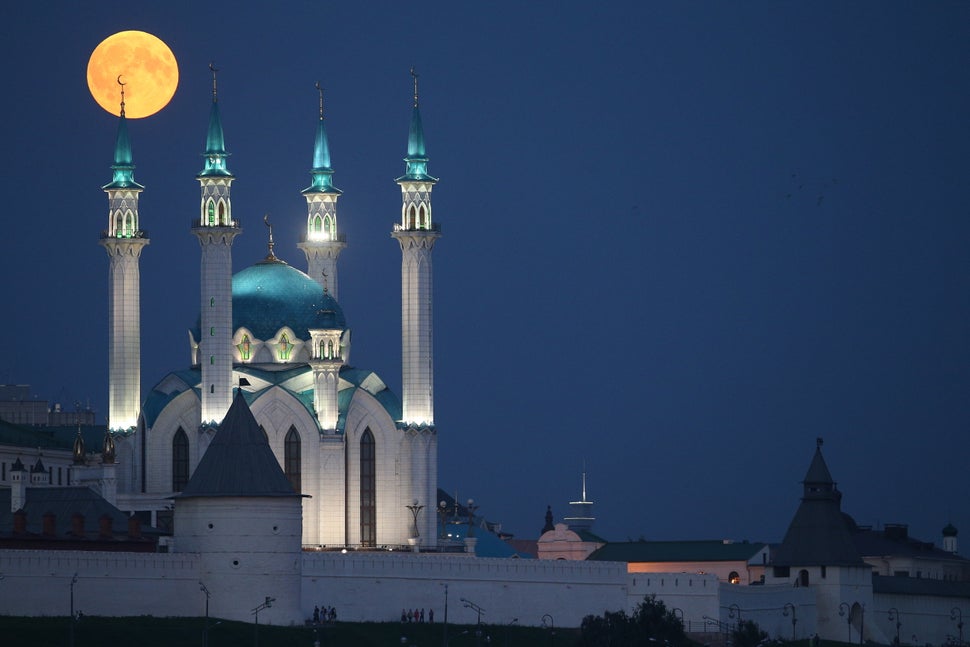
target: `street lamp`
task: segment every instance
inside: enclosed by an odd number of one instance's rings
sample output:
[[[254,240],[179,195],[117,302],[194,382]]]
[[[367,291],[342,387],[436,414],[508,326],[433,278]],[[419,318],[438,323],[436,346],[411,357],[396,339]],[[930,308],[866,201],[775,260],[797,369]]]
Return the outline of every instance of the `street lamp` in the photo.
[[[899,636],[901,624],[899,612],[895,607],[888,610],[888,618],[890,621],[895,623],[895,644],[897,647],[900,643]]]
[[[554,621],[553,617],[549,614],[544,614],[541,618],[541,624],[543,628],[548,628],[550,631],[550,646],[554,646],[555,632]]]
[[[510,627],[518,622],[518,618],[514,618],[507,624],[506,631],[505,647],[509,647],[509,639]]]
[[[275,602],[275,598],[266,595],[264,602],[260,604],[251,611],[251,614],[254,615],[254,647],[258,647],[258,612],[271,607],[273,602]]]
[[[441,528],[440,533],[440,538],[443,539],[447,538],[447,514],[448,514],[446,501],[442,500],[439,503],[437,511],[440,517]]]
[[[962,612],[960,608],[954,607],[951,611],[951,620],[957,621],[957,625],[959,636],[959,643],[962,647],[963,641],[963,629]]]
[[[729,618],[737,620],[736,625],[739,626],[742,621],[741,612],[739,605],[735,604],[729,605]]]
[[[201,580],[199,581],[200,589],[205,595],[205,621],[203,635],[203,647],[208,647],[209,618],[209,604],[210,592]]]
[[[796,614],[796,610],[795,606],[791,603],[786,603],[784,606],[783,614],[786,618],[789,614],[790,609],[792,620],[792,640],[795,641],[796,639],[796,625],[797,621]]]
[[[446,582],[441,584],[444,586],[445,592],[444,615],[443,642],[443,647],[448,647],[448,594],[449,586]],[[445,501],[441,501],[442,509],[445,505]]]
[[[847,642],[851,642],[851,608],[847,602],[841,602],[839,606],[839,615],[846,618],[848,629],[848,633]]]
[[[477,613],[477,624],[481,624],[481,616],[484,612],[484,609],[478,605],[464,598],[460,598],[460,600],[463,604],[464,607],[471,609]]]
[[[74,606],[74,588],[78,580],[78,573],[75,572],[70,583],[70,622],[69,629],[70,647],[74,647],[75,641],[75,620],[76,622]]]

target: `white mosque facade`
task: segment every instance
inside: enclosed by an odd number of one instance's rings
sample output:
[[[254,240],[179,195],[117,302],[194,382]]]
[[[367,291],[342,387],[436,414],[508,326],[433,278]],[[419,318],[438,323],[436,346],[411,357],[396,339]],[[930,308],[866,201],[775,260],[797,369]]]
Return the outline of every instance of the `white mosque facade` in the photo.
[[[156,519],[172,506],[171,498],[181,492],[204,455],[237,390],[241,390],[294,490],[303,494],[303,544],[309,546],[397,546],[435,537],[437,441],[433,405],[432,311],[432,251],[441,229],[432,218],[431,191],[437,179],[429,175],[415,83],[405,174],[396,180],[402,193],[401,215],[391,232],[402,250],[402,399],[391,391],[376,373],[350,365],[351,330],[337,301],[338,254],[347,245],[338,225],[337,204],[341,191],[335,187],[321,93],[310,186],[303,190],[307,203],[306,232],[300,246],[307,259],[306,273],[276,258],[270,226],[267,257],[233,274],[232,243],[243,227],[233,214],[232,184],[214,76],[212,99],[200,185],[200,212],[191,229],[201,249],[200,318],[189,336],[192,365],[163,376],[140,401],[139,319],[139,254],[148,243],[139,222],[138,198],[142,188],[135,180],[125,117],[120,121],[112,182],[104,187],[109,199],[109,221],[100,241],[110,256],[109,429],[117,447],[118,501],[122,509],[154,511]],[[429,509],[415,520],[408,505]]]

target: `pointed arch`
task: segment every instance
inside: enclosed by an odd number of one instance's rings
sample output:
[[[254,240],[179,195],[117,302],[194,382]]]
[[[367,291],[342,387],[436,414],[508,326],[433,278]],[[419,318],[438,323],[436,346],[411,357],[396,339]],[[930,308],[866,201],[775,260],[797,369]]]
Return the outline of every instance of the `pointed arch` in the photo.
[[[335,224],[334,219],[332,215],[328,214],[324,219],[324,229],[327,240],[336,240],[335,231]]]
[[[311,233],[321,233],[323,228],[323,220],[318,213],[311,218]]]
[[[206,208],[206,218],[208,226],[213,226],[216,224],[215,219],[215,206],[214,202],[211,198],[207,203]]]
[[[114,235],[119,238],[122,236],[123,228],[123,215],[119,210],[116,214],[114,229]]]
[[[180,426],[172,438],[172,492],[181,492],[189,481],[189,442],[186,433]]]
[[[220,225],[228,225],[227,211],[226,207],[226,203],[222,200],[220,200],[218,206],[218,220]]]
[[[408,210],[406,229],[410,230],[415,228],[415,209],[413,205],[411,205]]]
[[[360,541],[362,546],[371,547],[376,546],[376,456],[374,436],[369,427],[364,432],[360,441]]]
[[[301,493],[301,441],[300,436],[295,426],[291,426],[284,439],[284,472],[295,492]]]
[[[418,224],[418,228],[422,229],[426,229],[426,217],[425,208],[423,204],[422,204],[419,209]]]

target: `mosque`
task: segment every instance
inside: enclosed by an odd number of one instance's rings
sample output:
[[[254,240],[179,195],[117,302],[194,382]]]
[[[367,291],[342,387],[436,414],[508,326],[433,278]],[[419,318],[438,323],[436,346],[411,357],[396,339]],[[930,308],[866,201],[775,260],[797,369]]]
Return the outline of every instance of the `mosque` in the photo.
[[[154,522],[167,526],[172,497],[182,491],[205,454],[236,393],[241,391],[293,489],[303,495],[303,545],[358,546],[405,545],[419,537],[435,537],[435,514],[412,516],[408,506],[435,508],[437,497],[437,440],[433,405],[432,252],[441,228],[432,217],[432,190],[438,179],[430,175],[419,106],[416,74],[404,174],[396,179],[402,194],[401,214],[391,233],[401,247],[403,398],[392,392],[375,372],[350,365],[351,330],[338,302],[338,259],[347,242],[338,225],[337,205],[341,192],[334,184],[321,89],[310,185],[302,191],[307,203],[306,231],[300,246],[306,257],[306,273],[275,256],[271,222],[267,256],[233,275],[232,244],[243,228],[233,214],[232,181],[218,100],[215,69],[200,185],[199,215],[190,228],[201,247],[200,318],[190,334],[192,365],[165,375],[141,402],[139,256],[149,242],[139,217],[138,200],[143,187],[136,182],[123,102],[115,149],[112,181],[104,187],[109,203],[108,224],[100,240],[110,259],[108,427],[117,452],[117,501],[122,510],[151,510]]]

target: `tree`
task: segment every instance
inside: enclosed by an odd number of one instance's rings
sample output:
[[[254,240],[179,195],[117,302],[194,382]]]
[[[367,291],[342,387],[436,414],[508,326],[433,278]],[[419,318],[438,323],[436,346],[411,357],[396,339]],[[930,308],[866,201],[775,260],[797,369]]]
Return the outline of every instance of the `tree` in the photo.
[[[768,633],[760,629],[759,625],[755,622],[750,620],[739,621],[731,635],[733,647],[757,647],[759,644],[768,639]]]
[[[656,600],[655,596],[648,596],[638,604],[632,615],[627,615],[624,611],[606,612],[601,616],[587,616],[583,621],[581,627],[581,646],[586,647],[687,647],[690,643],[687,638],[681,620],[660,601]]]

